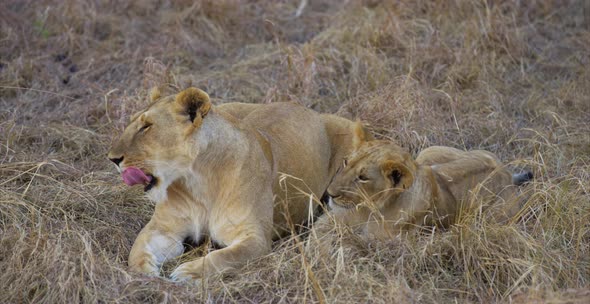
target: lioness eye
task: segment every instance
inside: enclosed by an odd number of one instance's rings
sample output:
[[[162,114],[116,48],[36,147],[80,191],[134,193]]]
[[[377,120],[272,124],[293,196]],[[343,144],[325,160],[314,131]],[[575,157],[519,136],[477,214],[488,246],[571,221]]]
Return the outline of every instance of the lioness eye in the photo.
[[[348,164],[348,160],[347,159],[343,159],[343,165],[345,168]]]

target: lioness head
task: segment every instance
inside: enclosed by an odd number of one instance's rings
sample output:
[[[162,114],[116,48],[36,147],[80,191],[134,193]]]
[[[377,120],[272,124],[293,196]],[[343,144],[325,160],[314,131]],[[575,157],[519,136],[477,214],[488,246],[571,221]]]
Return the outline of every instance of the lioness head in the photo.
[[[209,96],[203,91],[196,88],[189,88],[175,95],[161,97],[157,89],[153,89],[150,95],[151,103],[147,108],[133,115],[130,122],[119,139],[114,142],[108,154],[108,158],[115,163],[122,175],[123,181],[128,185],[143,184],[146,192],[158,189],[165,195],[166,188],[177,178],[187,171],[198,152],[199,130],[211,107]]]
[[[416,165],[410,154],[397,145],[386,140],[376,140],[366,141],[359,121],[354,126],[353,146],[354,150],[345,160],[342,167],[327,190],[331,198],[331,204],[346,208],[352,208],[367,203],[378,209],[384,207],[385,203],[392,200],[412,185],[416,169]]]

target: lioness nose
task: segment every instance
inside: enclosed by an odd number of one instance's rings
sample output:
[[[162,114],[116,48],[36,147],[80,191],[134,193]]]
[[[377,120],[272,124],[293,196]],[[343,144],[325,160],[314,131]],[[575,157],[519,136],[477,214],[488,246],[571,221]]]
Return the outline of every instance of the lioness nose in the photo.
[[[119,166],[119,164],[123,161],[123,157],[119,157],[121,158],[108,158],[113,162],[118,166]]]

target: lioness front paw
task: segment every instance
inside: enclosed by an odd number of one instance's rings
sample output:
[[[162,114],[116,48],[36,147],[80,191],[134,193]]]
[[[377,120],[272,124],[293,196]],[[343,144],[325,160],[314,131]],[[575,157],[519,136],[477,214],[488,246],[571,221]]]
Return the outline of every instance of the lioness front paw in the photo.
[[[170,275],[170,279],[177,282],[183,282],[197,280],[203,277],[205,268],[204,265],[205,261],[203,257],[193,261],[183,263],[174,270]]]
[[[141,260],[134,261],[130,261],[129,263],[129,267],[131,271],[144,274],[150,276],[159,276],[160,272],[160,270],[154,262],[150,259],[139,259]]]

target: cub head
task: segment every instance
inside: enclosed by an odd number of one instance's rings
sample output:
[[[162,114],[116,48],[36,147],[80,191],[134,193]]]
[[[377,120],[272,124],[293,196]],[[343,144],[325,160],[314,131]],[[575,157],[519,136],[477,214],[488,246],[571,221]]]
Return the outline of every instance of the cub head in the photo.
[[[190,88],[182,91],[177,94],[164,97],[160,96],[159,90],[155,88],[150,93],[151,103],[147,108],[133,115],[129,124],[118,139],[113,144],[108,154],[108,158],[114,162],[122,176],[124,182],[129,185],[143,184],[146,192],[157,192],[156,200],[164,198],[166,193],[166,187],[188,170],[198,151],[199,130],[211,108],[211,104],[208,94],[196,88]]]
[[[331,199],[329,204],[345,208],[353,208],[365,204],[378,209],[383,208],[387,202],[392,201],[401,193],[411,187],[416,170],[416,165],[410,154],[394,143],[384,140],[374,140],[366,141],[362,127],[358,121],[354,126],[353,137],[353,151],[345,161],[329,187],[327,192]]]

